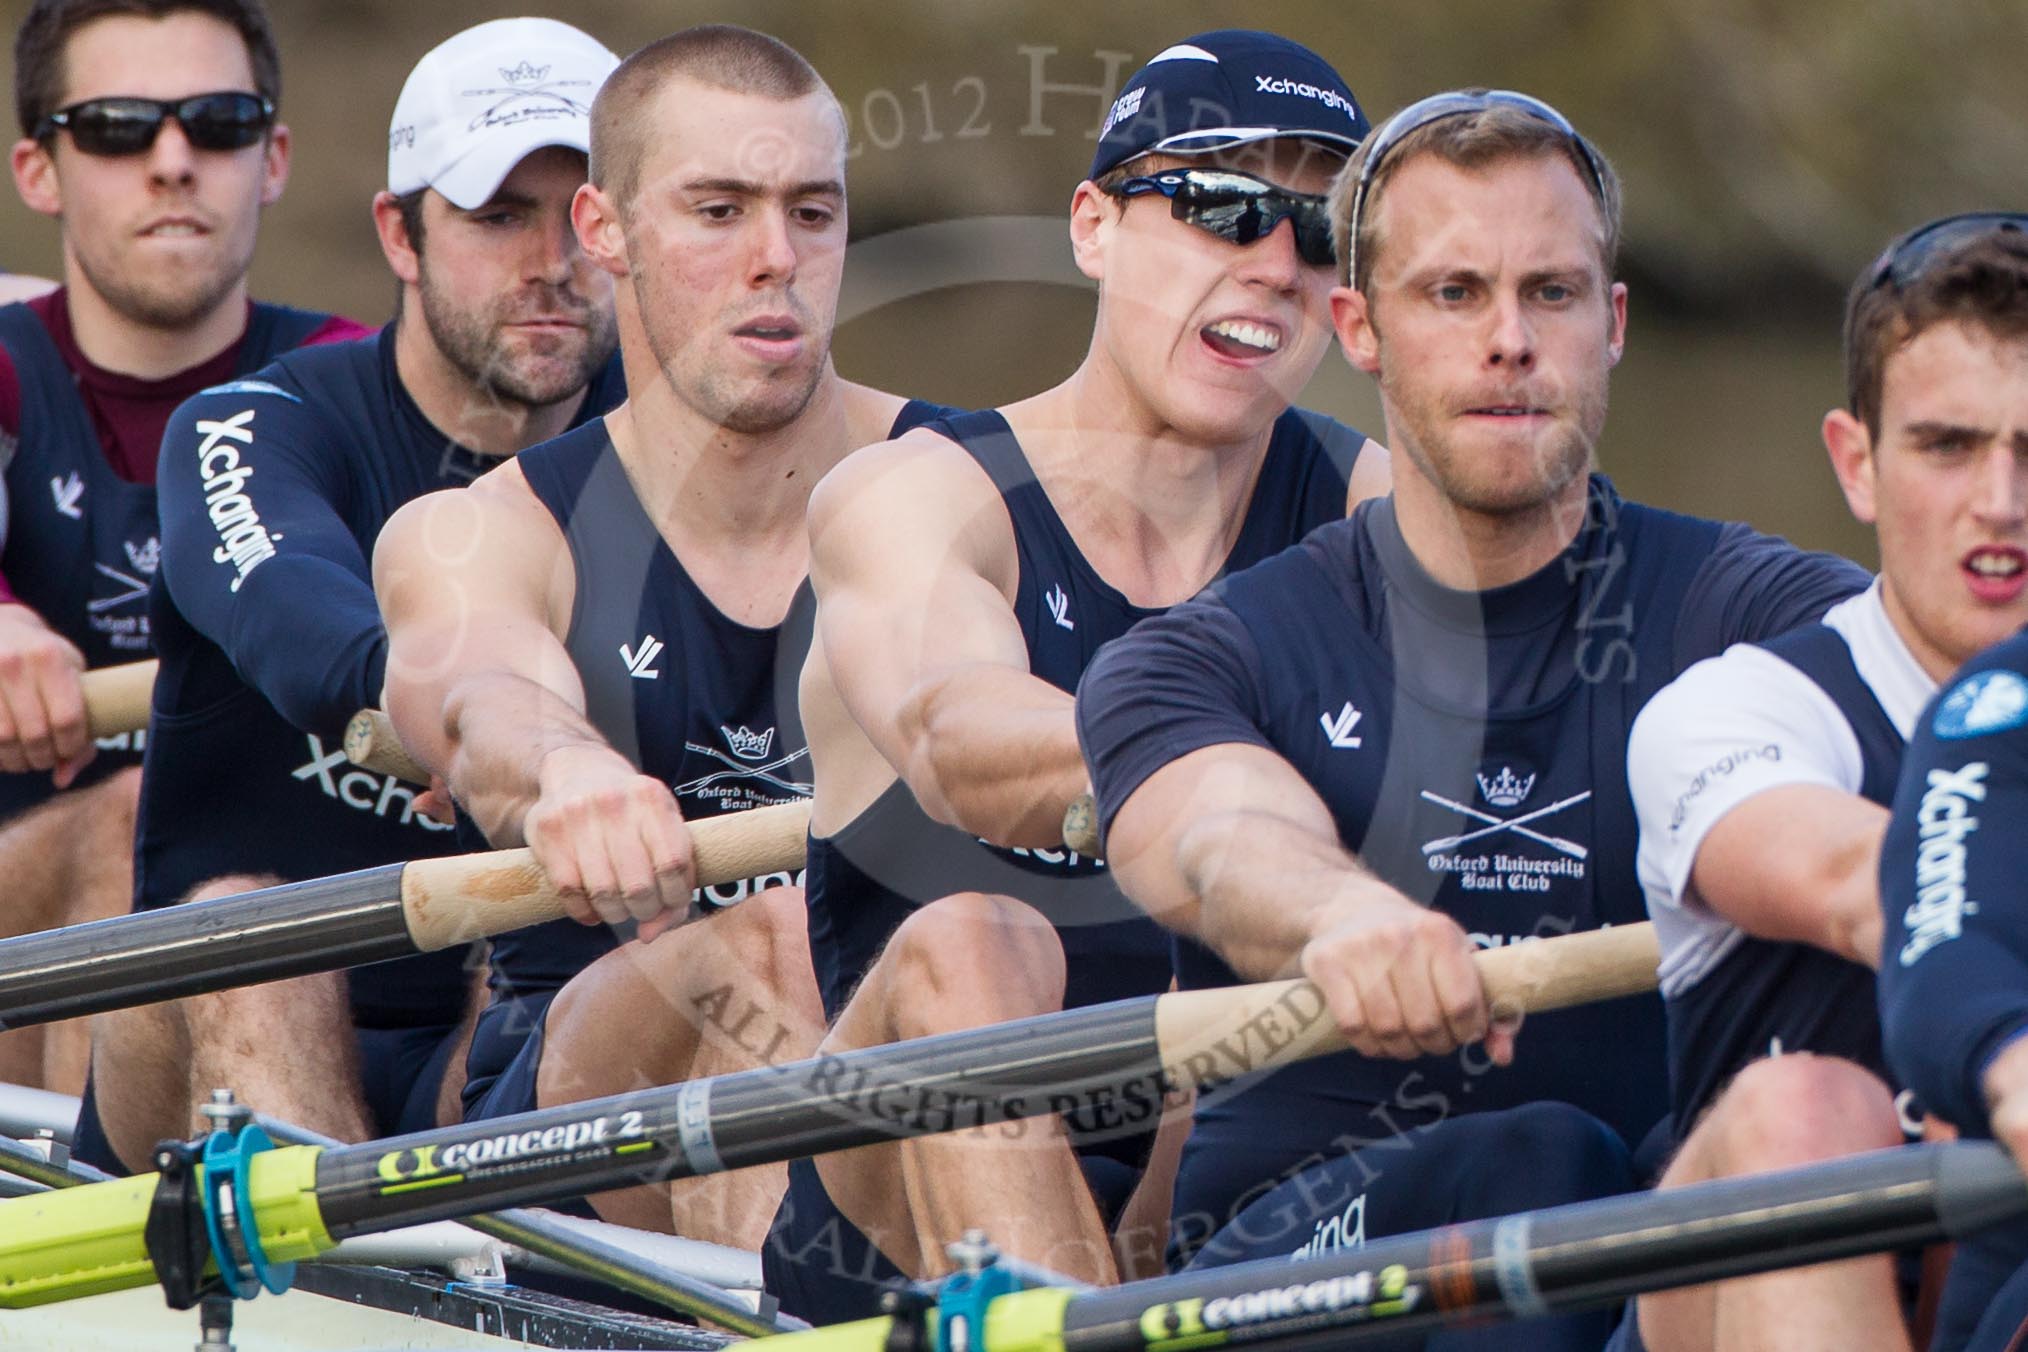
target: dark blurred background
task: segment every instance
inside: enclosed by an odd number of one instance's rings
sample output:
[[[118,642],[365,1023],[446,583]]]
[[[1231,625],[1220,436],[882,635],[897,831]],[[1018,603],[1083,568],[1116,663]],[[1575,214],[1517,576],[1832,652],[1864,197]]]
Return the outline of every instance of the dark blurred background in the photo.
[[[1309,43],[1339,65],[1373,119],[1434,89],[1473,83],[1521,88],[1554,101],[1616,161],[1628,185],[1624,274],[1632,288],[1632,330],[1600,459],[1629,493],[1684,510],[1731,516],[1872,562],[1867,534],[1847,517],[1816,440],[1817,419],[1842,395],[1836,338],[1843,288],[1891,234],[1936,214],[1976,207],[2022,207],[2028,158],[2028,3],[2013,0],[1501,0],[1067,4],[916,0],[861,4],[750,0],[742,4],[580,0],[543,11],[586,28],[622,54],[672,29],[708,19],[741,22],[779,35],[809,56],[840,94],[852,122],[853,255],[836,351],[846,375],[957,404],[995,403],[1035,391],[1069,371],[1083,353],[1092,299],[1070,268],[1061,220],[1114,87],[1155,51],[1200,29],[1238,25],[1272,28]],[[370,233],[366,204],[384,177],[384,134],[399,84],[422,51],[465,25],[527,9],[466,0],[271,0],[286,63],[283,114],[297,138],[293,183],[266,223],[254,277],[258,294],[383,320],[393,291]],[[55,229],[11,200],[0,212],[0,265],[56,276]],[[1333,354],[1304,399],[1382,436],[1370,385]],[[26,3],[4,0],[10,34]]]

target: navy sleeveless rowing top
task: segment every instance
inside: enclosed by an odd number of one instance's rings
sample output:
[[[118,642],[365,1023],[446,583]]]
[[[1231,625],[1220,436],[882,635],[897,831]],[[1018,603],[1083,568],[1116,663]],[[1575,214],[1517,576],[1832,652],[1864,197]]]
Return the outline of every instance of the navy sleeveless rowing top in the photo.
[[[915,907],[954,893],[973,890],[1014,896],[1042,911],[1057,927],[1067,958],[1066,1008],[1165,990],[1172,976],[1168,945],[1158,928],[1114,888],[1102,862],[1065,849],[1001,849],[931,820],[918,806],[905,781],[897,780],[877,801],[834,835],[809,840],[806,895],[810,913],[810,944],[828,1017],[835,1017],[893,931]],[[971,454],[997,485],[1013,526],[1020,566],[1014,607],[1029,653],[1031,674],[1071,692],[1100,646],[1158,611],[1133,605],[1086,561],[1036,478],[1004,416],[989,410],[947,419],[934,427]],[[1291,409],[1277,419],[1241,531],[1222,571],[1237,571],[1283,550],[1320,524],[1343,518],[1352,466],[1365,440],[1363,434],[1319,414]]]
[[[531,490],[556,519],[568,543],[576,576],[575,601],[565,644],[584,686],[588,719],[613,747],[643,771],[669,783],[687,820],[809,796],[809,762],[794,695],[810,635],[811,595],[805,583],[780,626],[754,629],[728,618],[699,590],[643,508],[601,421],[520,453],[518,462]],[[522,1039],[500,1035],[507,1021],[528,1018],[520,1002],[545,1001],[584,968],[631,936],[633,927],[584,926],[564,919],[494,938],[491,981],[494,997],[483,1015],[470,1066],[474,1080],[498,1074]],[[765,887],[795,884],[798,877],[780,872],[700,890],[695,901],[705,907],[730,905]],[[949,410],[913,400],[899,413],[890,435],[896,436]]]
[[[1681,1140],[1712,1100],[1743,1067],[1775,1050],[1812,1052],[1852,1060],[1887,1078],[1876,1006],[1874,971],[1811,945],[1771,941],[1747,935],[1692,987],[1667,1002],[1668,1051],[1676,1127]],[[1788,663],[1821,688],[1846,719],[1859,745],[1863,772],[1859,795],[1886,808],[1892,803],[1906,742],[1855,664],[1845,637],[1825,624],[1813,624],[1757,645]]]
[[[155,485],[128,482],[114,472],[77,387],[77,378],[41,320],[25,303],[0,306],[0,340],[19,380],[22,417],[19,437],[5,465],[6,523],[0,570],[18,597],[82,652],[88,669],[143,660],[152,655],[146,598],[160,558]],[[330,315],[256,302],[237,350],[238,374],[254,371],[330,324]],[[48,773],[0,775],[0,818],[45,800],[52,792]],[[141,761],[141,737],[102,748],[78,783],[87,783]]]

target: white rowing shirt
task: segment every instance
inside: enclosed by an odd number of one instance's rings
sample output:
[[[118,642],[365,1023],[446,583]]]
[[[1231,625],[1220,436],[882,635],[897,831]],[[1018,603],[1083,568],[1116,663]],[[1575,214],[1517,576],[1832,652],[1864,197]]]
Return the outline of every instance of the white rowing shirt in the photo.
[[[1699,901],[1689,878],[1698,851],[1713,825],[1739,804],[1768,789],[1790,784],[1818,784],[1857,794],[1864,776],[1864,754],[1851,720],[1823,687],[1791,663],[1759,646],[1742,644],[1692,666],[1656,695],[1637,718],[1628,745],[1628,778],[1641,828],[1636,869],[1661,946],[1660,984],[1664,996],[1673,999],[1697,984],[1738,945],[1745,934]],[[1889,621],[1876,580],[1872,588],[1829,609],[1822,623],[1845,639],[1855,668],[1905,742],[1936,687]]]

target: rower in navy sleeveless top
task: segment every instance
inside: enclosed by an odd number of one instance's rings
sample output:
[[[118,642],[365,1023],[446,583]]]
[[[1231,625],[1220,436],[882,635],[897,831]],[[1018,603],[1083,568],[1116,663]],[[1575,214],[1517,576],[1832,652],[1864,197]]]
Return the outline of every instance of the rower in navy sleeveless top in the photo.
[[[799,888],[785,871],[698,893],[686,820],[805,795],[812,779],[791,692],[807,636],[807,511],[813,484],[850,451],[946,411],[840,380],[829,355],[846,242],[843,119],[831,92],[800,54],[766,34],[709,24],[650,43],[620,66],[594,103],[595,180],[578,195],[574,223],[587,252],[616,279],[616,309],[631,397],[603,420],[501,467],[461,494],[429,497],[396,514],[375,552],[376,583],[390,630],[388,710],[410,751],[442,773],[469,819],[494,846],[528,845],[572,919],[496,939],[491,999],[474,1042],[464,1108],[471,1117],[569,1102],[793,1059],[813,1049],[822,1026]],[[787,1179],[781,1167],[616,1190],[589,1199],[603,1218],[757,1248]]]
[[[1302,972],[1316,982],[1354,1051],[1243,1080],[1201,1098],[1176,1187],[1173,1257],[1209,1263],[1356,1245],[1365,1238],[1625,1190],[1637,1181],[1631,1153],[1666,1111],[1661,1005],[1652,996],[1532,1018],[1523,1029],[1496,1023],[1471,955],[1477,948],[1639,920],[1625,738],[1644,701],[1690,661],[1806,623],[1864,583],[1860,570],[1747,530],[1625,502],[1590,468],[1625,330],[1625,287],[1612,281],[1619,193],[1611,168],[1556,110],[1520,94],[1458,91],[1411,105],[1367,138],[1341,182],[1334,230],[1351,245],[1333,301],[1339,339],[1353,364],[1377,377],[1397,458],[1395,496],[1133,632],[1101,654],[1079,690],[1079,724],[1111,862],[1125,891],[1178,932],[1178,984],[1204,987]],[[1406,1347],[1598,1348],[1617,1320],[1613,1311],[1403,1340]]]
[[[891,934],[916,907],[963,888],[1015,894],[1050,918],[1062,936],[1067,962],[1066,1009],[1163,990],[1170,981],[1169,943],[1156,924],[1118,894],[1100,861],[1064,848],[1007,849],[929,819],[900,778],[879,799],[840,830],[811,840],[808,859],[811,944],[828,1017],[835,1018]],[[1020,571],[1013,604],[1033,677],[1070,693],[1100,647],[1163,608],[1136,605],[1098,573],[1077,547],[999,411],[985,410],[930,424],[930,429],[963,447],[994,482],[1012,524]],[[1344,516],[1350,478],[1366,438],[1346,426],[1315,413],[1291,408],[1278,417],[1236,540],[1220,572],[1235,572],[1274,554],[1313,528]]]
[[[583,684],[586,718],[611,746],[645,774],[667,782],[685,821],[808,797],[812,789],[808,751],[793,696],[810,638],[811,598],[804,588],[780,624],[755,628],[729,617],[697,586],[643,509],[602,426],[590,426],[524,453],[516,464],[567,542],[576,598],[564,645]],[[590,926],[559,920],[498,936],[491,943],[492,1000],[478,1019],[464,1095],[468,1118],[498,1117],[535,1108],[544,1013],[569,980],[631,937],[632,925]],[[800,871],[776,873],[698,889],[692,904],[700,913],[731,906],[763,888],[801,886]],[[888,436],[899,436],[950,411],[913,399],[896,415]],[[467,836],[467,848],[485,848],[484,838]]]
[[[163,443],[164,567],[154,601],[162,654],[140,804],[135,905],[143,909],[455,852],[450,823],[432,819],[423,788],[348,766],[340,742],[348,718],[379,701],[389,654],[367,564],[374,541],[397,507],[431,490],[464,485],[526,444],[601,415],[622,398],[607,278],[584,258],[568,228],[569,203],[584,180],[589,123],[580,109],[467,132],[474,110],[442,92],[481,88],[488,73],[539,55],[563,78],[596,84],[618,62],[601,44],[565,24],[532,20],[480,25],[441,44],[416,66],[397,105],[396,124],[419,127],[420,157],[399,137],[373,214],[403,297],[396,321],[375,340],[301,353],[201,395],[179,410]],[[166,1077],[226,1083],[278,1115],[348,1139],[436,1126],[445,1072],[461,1064],[471,987],[457,950],[125,1013],[105,1021],[96,1051],[95,1084],[111,1146],[132,1165],[192,1111]],[[357,1058],[310,1053],[357,1046]]]
[[[1097,322],[1087,358],[1064,384],[998,411],[969,415],[853,457],[820,487],[810,512],[818,639],[801,688],[817,781],[809,856],[810,942],[833,1025],[824,1047],[841,1050],[1166,989],[1171,971],[1161,934],[1118,895],[1105,864],[1063,847],[1063,813],[1085,791],[1068,694],[1102,645],[1228,571],[1262,559],[1385,484],[1384,456],[1353,429],[1287,407],[1323,355],[1329,248],[1319,195],[1365,124],[1341,78],[1316,54],[1273,34],[1226,31],[1178,42],[1127,83],[1072,210],[1071,237],[1081,267],[1100,282]],[[820,1323],[873,1313],[883,1279],[942,1271],[945,1244],[982,1225],[1004,1251],[1090,1281],[1118,1279],[1112,1245],[1159,1249],[1168,1157],[1152,1143],[1162,1104],[1139,1100],[1010,1129],[799,1162],[763,1259],[766,1281],[788,1309]],[[1322,99],[1268,92],[1268,87],[1327,91]],[[882,526],[898,519],[920,524],[904,536]]]
[[[1764,1171],[1891,1145],[1922,1132],[1921,1113],[1884,1064],[1873,973],[1883,967],[1878,857],[1905,743],[1938,683],[1982,647],[2028,621],[2028,506],[2010,422],[2028,402],[2019,356],[2028,321],[2028,222],[1987,217],[1937,221],[1897,241],[1856,279],[1844,326],[1849,405],[1825,415],[1823,436],[1850,508],[1878,531],[1882,573],[1872,592],[1834,608],[1823,623],[1694,667],[1644,711],[1629,748],[1629,771],[1642,821],[1640,873],[1661,941],[1679,1150],[1663,1186]],[[1763,1329],[1772,1346],[1825,1338],[1841,1346],[1905,1349],[1913,1291],[1892,1259],[1881,1257],[1641,1300],[1641,1331],[1657,1349],[1704,1347],[1716,1327]],[[1979,1310],[1952,1293],[1939,1322],[1962,1338]]]
[[[65,262],[62,289],[0,310],[0,458],[5,470],[5,548],[0,557],[0,814],[0,869],[8,879],[0,935],[117,915],[130,904],[133,818],[142,736],[137,731],[94,744],[85,721],[79,675],[86,667],[131,663],[151,656],[146,597],[160,557],[153,488],[156,453],[170,411],[197,391],[257,368],[295,346],[364,334],[351,321],[250,301],[245,284],[263,209],[281,196],[289,169],[289,136],[276,124],[280,63],[265,16],[251,0],[124,10],[62,0],[22,8],[14,46],[20,133],[13,182],[27,208],[58,223]],[[0,1034],[0,1079],[76,1093],[83,1083],[87,1044],[82,1023]],[[103,118],[53,116],[142,93],[167,109],[201,93],[240,103],[240,116],[105,127]]]
[[[142,660],[154,656],[146,596],[160,559],[154,456],[171,409],[199,390],[257,369],[292,347],[359,336],[359,325],[327,315],[257,302],[249,304],[247,327],[239,342],[213,359],[163,381],[139,381],[94,367],[76,346],[61,291],[29,303],[0,308],[0,351],[12,381],[0,374],[0,430],[13,441],[6,469],[8,512],[0,572],[14,600],[31,608],[84,654],[87,669]],[[73,784],[87,784],[140,761],[143,738],[131,733],[109,741]],[[47,798],[53,789],[47,774],[0,775],[0,815],[10,815]]]

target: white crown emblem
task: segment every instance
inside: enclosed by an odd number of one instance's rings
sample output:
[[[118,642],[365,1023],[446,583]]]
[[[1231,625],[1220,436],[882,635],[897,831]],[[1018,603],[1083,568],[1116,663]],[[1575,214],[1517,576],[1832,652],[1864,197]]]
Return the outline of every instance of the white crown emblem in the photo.
[[[1483,775],[1475,775],[1480,792],[1490,804],[1500,807],[1513,807],[1525,800],[1532,790],[1538,776],[1532,773],[1524,778],[1517,777],[1510,767],[1503,767],[1499,775],[1490,779]]]
[[[137,548],[132,541],[124,542],[124,548],[131,564],[137,571],[153,575],[158,570],[160,558],[160,547],[159,538],[151,536],[144,544]]]
[[[525,58],[514,68],[501,68],[501,74],[509,83],[520,84],[537,83],[545,79],[550,69],[548,65],[537,66]]]
[[[769,754],[776,730],[773,726],[758,734],[743,726],[736,729],[721,725],[720,730],[731,750],[742,759],[760,760]]]

